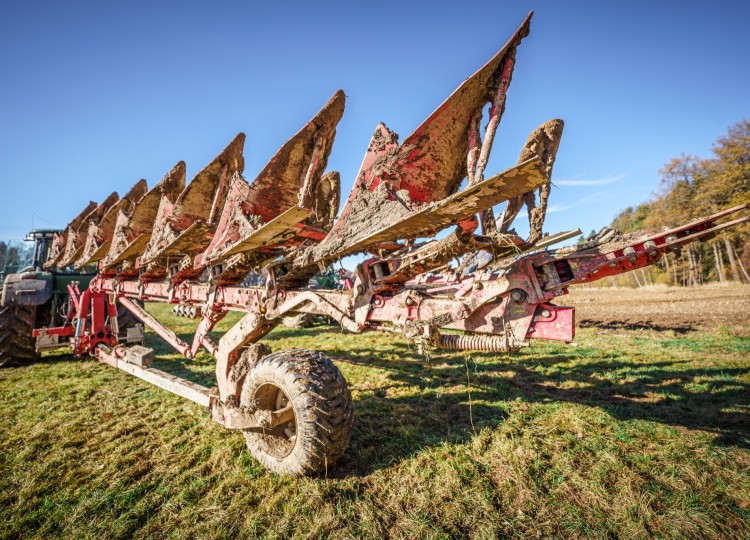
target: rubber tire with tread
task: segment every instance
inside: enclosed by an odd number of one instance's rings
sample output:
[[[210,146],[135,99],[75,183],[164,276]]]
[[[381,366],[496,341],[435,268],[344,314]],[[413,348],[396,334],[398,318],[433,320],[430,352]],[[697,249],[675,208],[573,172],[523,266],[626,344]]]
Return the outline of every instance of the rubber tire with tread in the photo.
[[[354,415],[352,398],[344,377],[332,361],[316,351],[300,349],[292,349],[271,354],[258,361],[250,370],[243,385],[240,401],[241,406],[250,407],[255,403],[256,395],[263,385],[276,386],[285,393],[295,412],[296,439],[290,453],[283,457],[275,457],[268,449],[265,437],[273,430],[254,431],[250,430],[245,431],[247,446],[254,457],[265,467],[273,472],[295,477],[320,474],[328,470],[345,452],[350,442]]]
[[[282,323],[285,327],[294,329],[297,328],[308,328],[312,326],[314,321],[313,315],[307,313],[304,313],[293,316],[285,317],[282,321]]]
[[[29,364],[37,360],[39,356],[35,348],[35,340],[33,333],[36,317],[36,306],[7,305],[0,307],[0,367],[5,367]]]

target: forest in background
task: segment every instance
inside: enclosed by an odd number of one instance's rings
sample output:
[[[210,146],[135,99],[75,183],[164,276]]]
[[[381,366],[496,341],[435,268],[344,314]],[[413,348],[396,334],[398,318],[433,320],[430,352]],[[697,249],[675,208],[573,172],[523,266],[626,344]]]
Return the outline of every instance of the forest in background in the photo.
[[[707,158],[685,155],[670,160],[659,172],[661,178],[659,187],[650,200],[635,207],[628,207],[615,217],[610,226],[624,233],[639,231],[657,231],[678,226],[730,207],[750,202],[750,121],[742,120],[729,128],[726,134],[719,137],[712,147],[712,156]],[[697,242],[684,247],[678,252],[668,254],[655,265],[614,278],[602,280],[601,286],[641,286],[664,284],[690,286],[713,282],[724,282],[750,283],[750,225],[746,223],[704,242]],[[597,235],[593,230],[588,239]]]

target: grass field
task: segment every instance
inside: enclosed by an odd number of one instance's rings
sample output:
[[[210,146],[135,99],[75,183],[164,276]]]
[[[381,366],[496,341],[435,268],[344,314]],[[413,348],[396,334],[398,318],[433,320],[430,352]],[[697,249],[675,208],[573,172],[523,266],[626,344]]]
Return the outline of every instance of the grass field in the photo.
[[[319,349],[334,359],[350,384],[357,413],[353,439],[344,461],[322,478],[296,480],[267,474],[246,451],[243,436],[214,425],[201,408],[93,360],[55,353],[36,365],[0,371],[0,538],[165,538],[306,537],[319,538],[447,537],[749,538],[750,526],[750,333],[744,328],[722,326],[685,332],[601,328],[594,325],[578,330],[577,347],[541,342],[513,357],[468,353],[433,353],[428,363],[404,339],[376,334],[350,335],[329,327],[275,330],[266,341],[275,350],[297,346]],[[213,386],[213,363],[205,354],[190,363],[172,353],[150,334],[148,344],[158,350],[156,367]],[[191,331],[192,322],[170,316],[167,305],[149,308],[184,334]]]

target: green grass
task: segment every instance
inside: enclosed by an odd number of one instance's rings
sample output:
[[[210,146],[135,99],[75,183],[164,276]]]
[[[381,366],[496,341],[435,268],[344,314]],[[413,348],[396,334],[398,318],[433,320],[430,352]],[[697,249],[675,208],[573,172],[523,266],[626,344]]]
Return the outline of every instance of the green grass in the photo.
[[[242,435],[213,424],[200,407],[90,359],[76,359],[59,351],[36,365],[0,371],[0,538],[160,538],[311,537],[318,538],[447,537],[750,538],[750,337],[725,330],[681,335],[638,331],[597,332],[595,328],[579,330],[577,347],[540,342],[514,357],[469,353],[433,353],[428,364],[407,341],[387,334],[349,335],[326,326],[303,330],[277,329],[265,341],[275,350],[299,346],[321,350],[334,359],[349,382],[357,412],[352,444],[344,460],[324,478],[294,480],[269,474],[247,453]],[[159,368],[213,386],[213,361],[205,354],[190,362],[182,359],[149,334],[148,345],[157,348]],[[154,312],[181,333],[189,333],[194,323],[168,315],[168,306],[152,306]]]

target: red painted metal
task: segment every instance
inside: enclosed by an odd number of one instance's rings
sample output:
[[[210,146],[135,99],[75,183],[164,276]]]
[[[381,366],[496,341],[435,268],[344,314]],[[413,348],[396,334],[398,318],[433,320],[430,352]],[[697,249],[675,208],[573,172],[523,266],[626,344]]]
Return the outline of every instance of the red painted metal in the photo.
[[[204,312],[198,327],[194,335],[194,339],[190,348],[190,357],[193,358],[198,352],[201,346],[205,346],[209,353],[215,354],[215,345],[209,340],[208,335],[210,331],[214,328],[215,324],[225,317],[227,313],[226,311],[218,311],[208,310]]]
[[[526,334],[526,338],[533,338],[563,341],[569,343],[573,341],[575,332],[575,312],[574,308],[557,306],[550,304],[541,304],[536,307],[535,314],[530,327]]]
[[[65,326],[49,328],[41,328],[33,330],[33,337],[38,337],[42,334],[52,335],[56,335],[62,337],[72,337],[75,332],[74,326],[70,325]]]
[[[135,303],[129,298],[120,296],[119,300],[122,305],[130,311],[140,320],[174,348],[179,353],[188,358],[193,358],[191,347],[184,342],[172,331],[167,328],[155,318]]]

